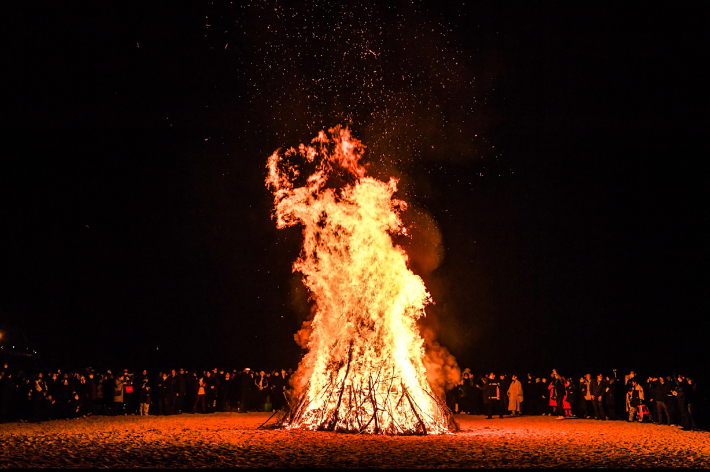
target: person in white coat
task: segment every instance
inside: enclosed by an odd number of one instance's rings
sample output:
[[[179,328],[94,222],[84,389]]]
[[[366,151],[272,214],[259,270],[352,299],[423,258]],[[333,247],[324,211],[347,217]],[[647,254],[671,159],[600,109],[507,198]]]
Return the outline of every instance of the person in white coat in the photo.
[[[518,379],[516,375],[512,375],[512,381],[508,390],[507,393],[509,400],[508,405],[508,409],[512,415],[521,415],[521,404],[523,400],[523,390],[521,382]]]

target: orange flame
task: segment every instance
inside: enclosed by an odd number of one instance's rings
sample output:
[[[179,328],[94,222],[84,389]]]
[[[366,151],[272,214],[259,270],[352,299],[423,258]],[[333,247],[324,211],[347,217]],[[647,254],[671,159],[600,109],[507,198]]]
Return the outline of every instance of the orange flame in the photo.
[[[306,342],[308,351],[294,376],[294,400],[284,423],[287,428],[318,429],[398,434],[444,433],[455,427],[451,413],[429,386],[424,360],[424,342],[415,324],[431,299],[420,277],[409,270],[405,250],[393,244],[391,235],[406,233],[399,215],[406,207],[406,203],[393,197],[398,181],[392,177],[387,183],[366,176],[366,169],[359,163],[365,148],[346,128],[336,127],[318,135],[309,146],[301,144],[298,149],[290,148],[282,155],[278,150],[268,158],[266,185],[273,191],[277,228],[302,224],[304,237],[302,252],[293,266],[293,271],[299,271],[315,305],[314,315],[307,330],[298,331],[301,343]],[[316,168],[300,187],[293,187],[301,172],[300,167],[289,161],[297,156]]]

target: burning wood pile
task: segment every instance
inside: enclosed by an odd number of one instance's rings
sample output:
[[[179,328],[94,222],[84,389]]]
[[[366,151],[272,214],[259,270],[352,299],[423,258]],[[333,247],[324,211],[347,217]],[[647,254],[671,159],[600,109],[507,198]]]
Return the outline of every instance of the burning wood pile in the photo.
[[[392,235],[407,234],[399,215],[407,203],[393,197],[397,183],[396,178],[385,182],[366,176],[366,169],[359,163],[365,148],[344,128],[337,127],[321,133],[312,143],[269,156],[267,184],[274,194],[277,228],[299,224],[303,226],[304,241],[302,251],[292,269],[301,272],[314,306],[312,318],[295,337],[308,349],[293,379],[294,393],[290,410],[281,423],[286,428],[385,434],[422,434],[445,433],[457,428],[452,413],[430,386],[424,362],[424,342],[416,326],[417,319],[424,315],[424,308],[431,300],[422,280],[408,269],[406,252],[392,242]],[[293,184],[300,180],[304,183],[299,188]],[[295,158],[302,160],[300,164],[290,162]],[[303,168],[311,168],[312,172],[305,174]]]

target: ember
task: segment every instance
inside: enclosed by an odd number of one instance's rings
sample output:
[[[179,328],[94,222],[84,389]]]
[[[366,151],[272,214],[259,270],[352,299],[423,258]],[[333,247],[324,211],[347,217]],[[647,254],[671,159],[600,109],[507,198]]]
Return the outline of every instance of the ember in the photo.
[[[294,376],[294,396],[291,407],[282,424],[287,428],[393,434],[421,434],[444,433],[457,428],[450,411],[428,382],[424,361],[424,343],[415,321],[424,314],[424,308],[431,300],[422,280],[407,267],[408,257],[402,248],[393,244],[391,235],[407,233],[398,214],[406,208],[405,202],[395,198],[397,179],[384,182],[366,176],[366,169],[359,163],[365,147],[351,136],[347,128],[336,127],[315,137],[311,146],[302,145],[269,156],[267,185],[274,193],[277,228],[302,224],[304,237],[302,252],[292,268],[302,273],[314,304],[314,316],[296,336],[308,350]],[[311,175],[302,176],[302,166],[313,166]],[[298,177],[306,179],[302,187],[293,187]],[[293,157],[305,161],[301,165],[290,162]]]

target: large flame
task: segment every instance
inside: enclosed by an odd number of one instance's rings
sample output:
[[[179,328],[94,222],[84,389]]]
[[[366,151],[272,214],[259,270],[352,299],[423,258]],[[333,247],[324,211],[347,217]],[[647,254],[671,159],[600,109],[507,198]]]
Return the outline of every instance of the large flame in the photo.
[[[344,128],[337,127],[318,134],[309,147],[302,144],[283,153],[277,151],[269,157],[267,184],[275,198],[275,216],[278,228],[302,224],[304,237],[302,252],[292,268],[303,274],[303,282],[309,289],[315,312],[307,331],[307,351],[294,378],[295,395],[283,424],[289,428],[400,434],[444,433],[456,427],[451,412],[429,386],[424,361],[424,342],[415,324],[431,299],[421,278],[408,269],[406,251],[393,243],[391,235],[407,233],[398,214],[407,207],[405,202],[393,197],[398,182],[393,177],[386,183],[368,176],[360,161],[365,147]],[[291,158],[301,158],[303,166],[314,168],[308,177],[301,176],[302,167],[291,162]],[[293,182],[304,177],[304,185],[296,188]]]

